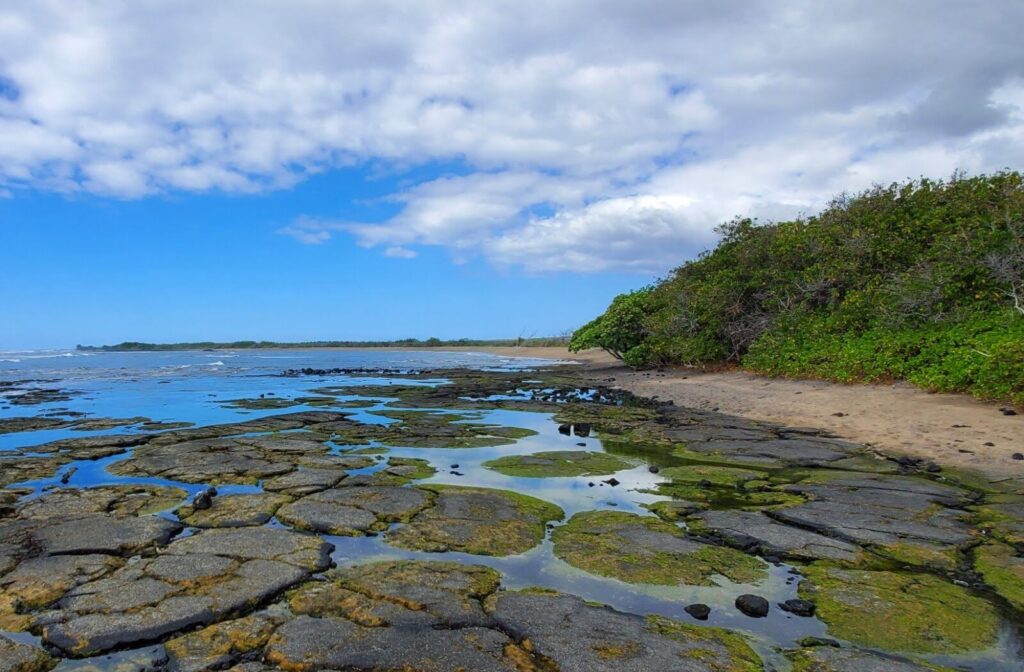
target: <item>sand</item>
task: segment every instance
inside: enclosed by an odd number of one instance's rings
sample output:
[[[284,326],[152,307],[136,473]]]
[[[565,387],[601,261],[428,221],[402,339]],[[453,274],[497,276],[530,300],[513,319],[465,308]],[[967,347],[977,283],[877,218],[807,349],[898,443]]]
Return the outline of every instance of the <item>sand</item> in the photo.
[[[601,351],[570,353],[564,348],[527,347],[523,348],[474,348],[500,355],[576,360],[582,363],[591,375],[605,380],[609,386],[622,388],[643,396],[654,396],[681,405],[794,426],[822,428],[848,440],[864,443],[885,452],[923,457],[947,465],[978,470],[991,480],[1024,479],[1024,461],[1011,459],[1014,453],[1024,453],[1024,411],[1014,416],[1003,415],[1000,410],[1005,404],[985,403],[964,395],[929,393],[903,383],[880,385],[846,385],[822,381],[768,378],[738,371],[708,372],[687,368],[642,372],[632,371]]]

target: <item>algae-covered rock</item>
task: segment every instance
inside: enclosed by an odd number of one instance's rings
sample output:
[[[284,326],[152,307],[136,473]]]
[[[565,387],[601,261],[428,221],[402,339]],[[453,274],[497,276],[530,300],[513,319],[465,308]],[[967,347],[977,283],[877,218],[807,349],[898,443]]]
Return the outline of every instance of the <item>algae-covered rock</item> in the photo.
[[[701,464],[689,464],[684,466],[670,467],[661,470],[660,475],[672,482],[685,484],[704,483],[714,486],[726,486],[737,487],[748,481],[765,478],[765,472],[757,471],[743,468]]]
[[[65,516],[21,519],[8,526],[0,525],[0,541],[5,541],[7,529],[35,554],[39,553],[52,555],[101,553],[115,555],[137,553],[168,542],[183,527],[178,523],[153,516],[118,516],[101,513],[84,513]]]
[[[91,655],[157,639],[192,626],[209,624],[230,614],[257,606],[315,571],[328,567],[330,545],[314,537],[268,528],[229,528],[204,531],[170,544],[161,556],[127,564],[106,576],[71,588],[47,616],[42,627],[43,641],[73,656]]]
[[[521,477],[559,477],[608,475],[630,467],[629,463],[606,453],[583,451],[552,451],[525,455],[506,456],[486,462],[482,465],[506,475]]]
[[[308,582],[294,591],[288,602],[293,612],[317,617],[339,616],[368,627],[428,625],[432,623],[441,623],[448,627],[487,626],[490,622],[481,605],[482,600],[497,591],[501,577],[497,571],[488,567],[445,562],[399,561],[386,561],[330,570],[325,582]]]
[[[793,665],[793,672],[942,672],[947,669],[922,663],[914,662],[901,657],[886,655],[861,649],[821,646],[786,652]]]
[[[616,578],[626,582],[665,585],[713,585],[713,575],[722,575],[737,583],[753,583],[766,577],[765,563],[734,549],[710,545],[688,537],[683,530],[658,518],[614,511],[588,511],[575,514],[565,525],[556,528],[552,535],[555,555],[570,564],[591,573]]]
[[[76,585],[105,576],[123,565],[124,561],[113,556],[100,554],[44,556],[24,560],[14,569],[0,578],[0,630],[21,631],[29,627],[33,619],[32,612],[42,608],[57,600]]]
[[[975,508],[979,524],[993,536],[998,539],[1011,545],[1024,546],[1024,495],[992,495],[987,498],[985,505]]]
[[[262,484],[265,490],[297,496],[309,494],[335,486],[347,476],[344,470],[328,468],[301,467],[294,471],[268,479]]]
[[[330,563],[331,545],[315,536],[265,527],[229,528],[207,530],[176,541],[164,550],[165,555],[187,556],[192,553],[212,554],[244,560],[260,559],[277,561],[294,565],[309,571],[319,571],[327,568]]]
[[[216,438],[176,443],[155,443],[136,449],[131,457],[108,467],[110,472],[124,476],[155,476],[190,483],[222,483],[255,484],[260,480],[292,471],[296,465],[284,455],[276,455],[266,450],[231,439]],[[327,446],[322,446],[322,451],[326,452]]]
[[[364,534],[370,531],[387,529],[388,523],[407,521],[430,504],[430,494],[422,489],[402,487],[377,487],[370,486],[328,489],[302,498],[278,509],[278,518],[283,522],[307,530],[331,534],[351,536]]]
[[[508,491],[483,488],[448,486],[420,486],[425,490],[436,495],[432,506],[419,513],[407,524],[387,533],[387,542],[398,547],[432,552],[457,551],[485,555],[506,555],[522,553],[537,545],[544,538],[546,522],[561,519],[564,514],[560,508],[542,500]]]
[[[428,411],[386,411],[378,414],[400,421],[387,426],[376,439],[383,445],[428,448],[478,448],[513,444],[519,439],[535,435],[535,430],[477,422],[466,422],[466,416]]]
[[[975,549],[975,566],[986,582],[990,586],[1017,610],[1024,611],[1024,557],[1017,553],[1014,548],[1006,544],[995,542],[991,542],[982,545]]]
[[[862,646],[909,653],[960,653],[984,649],[996,642],[1000,618],[992,605],[963,588],[929,574],[855,570],[832,567],[810,566],[803,571],[808,579],[800,584],[799,595],[816,603],[818,617],[827,624],[832,635]]]
[[[682,500],[665,500],[641,505],[646,509],[650,511],[662,519],[669,522],[677,522],[693,514],[708,508],[707,504],[695,502],[690,502]]]
[[[370,474],[363,474],[353,475],[340,484],[340,487],[381,486],[399,486],[407,484],[415,480],[423,480],[435,475],[436,471],[428,461],[420,458],[390,457],[385,467]]]
[[[84,513],[106,513],[124,516],[131,515],[143,515],[163,511],[177,505],[187,497],[187,493],[180,488],[157,486],[124,485],[83,488],[61,488],[50,491],[38,498],[31,500],[18,510],[19,516],[27,518],[53,518]]]
[[[0,672],[45,672],[55,666],[57,661],[49,656],[44,650],[38,647],[16,642],[0,635]]]
[[[280,627],[271,638],[266,650],[266,661],[292,672],[310,672],[323,669],[376,671],[381,670],[414,670],[418,672],[445,672],[453,670],[471,670],[475,672],[516,672],[521,669],[506,654],[507,649],[514,645],[505,634],[492,629],[472,627],[453,630],[425,628],[364,627],[346,619],[300,616]]]
[[[974,543],[976,533],[965,520],[963,511],[957,508],[966,501],[966,493],[951,486],[926,480],[881,474],[834,473],[818,472],[813,477],[787,488],[813,500],[796,506],[779,508],[771,514],[777,520],[866,546],[899,562],[945,570],[954,569],[958,563],[960,551]]]
[[[8,454],[9,455],[0,455],[0,487],[22,482],[48,478],[52,478],[60,468],[69,462],[70,458],[64,456],[26,457]]]
[[[696,627],[661,617],[646,617],[619,612],[607,607],[593,605],[573,595],[527,591],[498,593],[488,606],[501,629],[513,635],[531,654],[550,665],[539,669],[555,669],[564,672],[648,672],[654,670],[683,670],[689,672],[761,672],[762,662],[741,636],[714,627]]]
[[[775,521],[762,512],[740,511],[709,511],[695,515],[691,521],[691,529],[707,531],[722,539],[731,546],[748,552],[754,550],[762,554],[801,560],[823,559],[853,563],[861,559],[863,554],[860,548],[853,544]]]
[[[221,622],[181,636],[168,641],[165,646],[168,656],[168,667],[171,672],[203,672],[207,670],[220,669],[235,661],[239,655],[257,651],[266,644],[281,619],[265,613],[260,613],[233,620]]]
[[[286,496],[268,493],[222,495],[213,498],[209,508],[196,510],[191,506],[182,507],[176,512],[181,520],[190,526],[203,528],[256,526],[265,524],[282,505],[291,500]]]

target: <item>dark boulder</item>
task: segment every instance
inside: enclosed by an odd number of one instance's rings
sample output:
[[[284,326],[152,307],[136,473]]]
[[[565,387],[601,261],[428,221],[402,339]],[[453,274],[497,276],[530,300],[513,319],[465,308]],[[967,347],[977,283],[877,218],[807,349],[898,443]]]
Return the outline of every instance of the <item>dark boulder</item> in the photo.
[[[744,614],[750,617],[759,618],[767,616],[769,609],[769,604],[767,600],[760,596],[749,594],[743,594],[736,599],[735,604],[736,608]]]
[[[779,604],[780,608],[785,611],[801,617],[810,617],[814,615],[816,607],[814,603],[803,599],[789,599],[784,602]]]
[[[701,603],[695,603],[685,607],[684,611],[695,619],[703,621],[708,619],[710,612],[710,608],[708,605]]]

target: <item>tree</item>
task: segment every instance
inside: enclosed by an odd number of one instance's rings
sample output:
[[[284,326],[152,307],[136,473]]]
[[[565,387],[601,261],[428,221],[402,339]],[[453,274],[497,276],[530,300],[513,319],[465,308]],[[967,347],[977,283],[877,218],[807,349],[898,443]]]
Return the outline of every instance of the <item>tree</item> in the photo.
[[[596,347],[601,348],[619,360],[623,360],[628,351],[640,345],[648,334],[645,322],[652,290],[648,287],[640,290],[617,296],[606,311],[600,316],[576,331],[570,340],[569,349],[573,352]]]

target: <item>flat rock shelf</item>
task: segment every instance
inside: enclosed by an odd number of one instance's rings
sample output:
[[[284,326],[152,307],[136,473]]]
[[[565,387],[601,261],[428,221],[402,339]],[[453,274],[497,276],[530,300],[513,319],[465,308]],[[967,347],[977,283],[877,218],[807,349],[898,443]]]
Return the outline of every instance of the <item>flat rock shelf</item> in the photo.
[[[661,670],[696,672],[879,672],[1024,670],[1024,493],[971,473],[877,452],[816,429],[784,427],[665,404],[609,389],[570,366],[519,366],[479,358],[459,367],[265,369],[154,380],[154,376],[16,383],[34,392],[0,407],[0,672],[282,670],[619,672]]]

